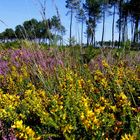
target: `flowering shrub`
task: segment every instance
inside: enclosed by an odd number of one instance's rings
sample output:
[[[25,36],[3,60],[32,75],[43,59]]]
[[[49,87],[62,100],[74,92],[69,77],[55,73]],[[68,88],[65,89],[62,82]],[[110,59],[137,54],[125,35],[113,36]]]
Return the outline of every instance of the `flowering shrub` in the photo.
[[[87,64],[81,64],[81,62],[76,61],[71,64],[69,60],[73,59],[72,56],[65,56],[62,54],[60,59],[56,56],[51,56],[47,51],[49,50],[31,50],[28,48],[23,48],[19,49],[15,49],[5,50],[0,52],[0,128],[0,134],[1,140],[7,136],[7,139],[11,137],[14,139],[25,139],[29,140],[53,139],[57,138],[64,139],[120,139],[124,140],[130,139],[134,140],[140,138],[140,121],[140,77],[139,75],[140,69],[138,65],[133,66],[129,65],[126,65],[126,61],[123,60],[117,63],[108,63],[105,58],[97,61],[94,70],[91,70]],[[67,57],[71,57],[66,62],[64,61]]]

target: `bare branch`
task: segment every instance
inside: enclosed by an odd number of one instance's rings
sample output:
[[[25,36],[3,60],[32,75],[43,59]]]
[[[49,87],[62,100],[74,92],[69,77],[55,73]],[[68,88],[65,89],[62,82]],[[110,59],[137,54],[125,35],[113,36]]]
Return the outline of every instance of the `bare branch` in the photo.
[[[8,26],[4,21],[0,19],[0,22],[4,24],[6,26]]]

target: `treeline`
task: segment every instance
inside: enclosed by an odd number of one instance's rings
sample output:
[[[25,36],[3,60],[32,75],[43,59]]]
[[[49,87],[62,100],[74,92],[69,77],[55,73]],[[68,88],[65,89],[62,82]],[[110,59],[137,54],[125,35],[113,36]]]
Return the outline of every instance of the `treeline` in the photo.
[[[136,46],[140,48],[139,44],[140,40],[140,0],[66,0],[66,8],[68,9],[67,14],[70,18],[70,24],[69,28],[70,32],[69,37],[69,44],[70,46],[74,44],[75,40],[74,36],[73,35],[73,26],[73,19],[76,18],[76,19],[81,25],[80,42],[79,42],[82,46],[83,42],[84,44],[83,39],[86,34],[86,42],[87,46],[89,45],[96,46],[96,29],[98,24],[102,24],[102,29],[100,42],[100,46],[106,45],[107,44],[104,39],[106,18],[109,16],[112,17],[110,28],[112,28],[112,32],[111,45],[113,47],[117,45],[119,48],[123,44],[129,40],[130,40],[131,46]],[[54,16],[50,19],[39,21],[35,20],[37,19],[32,19],[23,23],[23,25],[16,25],[15,30],[11,29],[6,29],[4,32],[0,33],[0,41],[3,42],[10,41],[18,39],[22,39],[26,38],[32,40],[36,40],[39,42],[44,42],[50,44],[51,41],[56,42],[60,41],[60,44],[64,43],[63,42],[63,35],[64,35],[66,31],[65,27],[61,24],[60,17],[58,16]],[[118,40],[115,36],[115,29],[117,29],[119,35]],[[42,17],[45,17],[45,11],[42,11]],[[128,31],[130,34],[131,38],[128,38]],[[46,7],[41,8],[45,10]],[[59,16],[59,11],[57,11],[57,12]],[[44,3],[48,0],[43,0],[45,1]],[[86,27],[86,31],[85,29],[84,27]]]
[[[71,45],[72,31],[72,25],[74,14],[76,18],[81,24],[81,44],[82,44],[84,32],[83,30],[84,24],[86,25],[86,29],[87,45],[94,45],[95,47],[96,39],[96,28],[98,23],[102,23],[101,43],[101,46],[105,45],[104,44],[104,39],[105,27],[106,17],[111,16],[112,16],[112,23],[110,27],[112,28],[112,36],[111,43],[113,48],[115,45],[115,41],[113,40],[116,40],[114,36],[115,30],[116,27],[118,30],[119,35],[118,40],[118,44],[117,42],[118,47],[121,46],[122,42],[126,42],[128,39],[128,30],[131,30],[131,44],[139,43],[140,39],[140,31],[139,27],[140,21],[140,0],[66,0],[66,6],[69,10],[70,16],[70,40],[69,44]],[[120,17],[117,19],[115,18]]]
[[[63,37],[66,31],[65,27],[61,24],[59,17],[55,16],[54,16],[50,19],[39,21],[35,19],[33,19],[26,21],[21,25],[17,25],[14,30],[11,28],[6,28],[4,32],[0,33],[0,42],[8,42],[15,41],[19,39],[27,39],[36,41],[40,43],[41,42],[50,44],[52,40],[52,42],[56,41],[56,42],[60,41],[60,43],[63,43]]]

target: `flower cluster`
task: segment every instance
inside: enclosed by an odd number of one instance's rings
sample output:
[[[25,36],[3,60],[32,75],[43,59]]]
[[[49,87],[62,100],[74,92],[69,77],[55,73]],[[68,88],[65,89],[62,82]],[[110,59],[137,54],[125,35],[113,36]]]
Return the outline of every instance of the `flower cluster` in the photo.
[[[35,133],[28,125],[27,128],[24,124],[23,126],[23,121],[21,120],[19,121],[14,122],[14,125],[10,126],[15,129],[16,129],[16,137],[19,139],[25,139],[25,140],[29,139],[36,140],[40,140],[40,137],[35,137]]]

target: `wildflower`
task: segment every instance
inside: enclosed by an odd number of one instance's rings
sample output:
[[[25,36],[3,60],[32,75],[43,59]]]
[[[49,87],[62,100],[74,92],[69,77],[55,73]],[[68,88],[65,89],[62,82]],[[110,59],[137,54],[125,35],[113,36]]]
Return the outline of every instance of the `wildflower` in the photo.
[[[82,121],[85,117],[83,112],[82,112],[80,117]]]
[[[19,121],[14,122],[14,125],[12,125],[12,128],[16,128],[21,129],[23,128],[23,121],[21,120]]]
[[[102,76],[103,75],[101,71],[100,70],[96,70],[95,74],[98,76]]]
[[[70,133],[73,129],[72,125],[69,125],[69,124],[65,126],[63,130],[63,133],[67,132]]]
[[[98,128],[100,124],[99,119],[98,120],[96,116],[95,116],[92,121],[93,121],[93,124],[95,124],[97,128]]]
[[[114,112],[118,111],[117,110],[116,105],[114,106],[110,106],[110,107],[113,111]]]
[[[90,127],[90,124],[88,120],[84,119],[83,122],[83,123],[87,129],[88,128]]]
[[[82,65],[86,68],[88,68],[88,65],[86,64]]]
[[[121,136],[121,140],[136,140],[135,136],[134,135],[126,134],[123,136]]]
[[[121,91],[120,96],[122,99],[123,100],[127,100],[127,99],[126,95],[122,92]]]
[[[98,76],[96,74],[94,77],[94,80],[98,80]]]
[[[27,126],[25,130],[26,132],[29,136],[30,137],[34,137],[35,133],[28,125],[28,128]]]
[[[88,110],[87,113],[87,117],[93,117],[94,115],[93,111],[92,110]]]
[[[104,60],[103,59],[102,63],[105,68],[109,68],[109,67],[108,63]]]
[[[102,95],[100,98],[101,103],[107,103],[107,101]]]
[[[66,113],[64,113],[62,117],[63,120],[67,119],[66,118]]]
[[[3,91],[0,87],[0,94],[3,94]]]
[[[61,106],[60,104],[60,110],[64,109],[63,108],[62,104]]]
[[[84,80],[83,79],[79,79],[81,80],[78,80],[78,84],[80,88],[82,88],[84,84]]]
[[[117,85],[122,85],[122,83],[123,83],[121,79],[118,79],[116,80],[115,81]]]
[[[30,95],[32,92],[32,90],[27,90],[26,89],[25,94]]]
[[[103,112],[105,108],[104,106],[100,106],[99,108],[95,108],[94,111],[95,113],[99,114]]]
[[[106,88],[108,84],[107,83],[106,78],[103,78],[101,81],[101,85]]]

